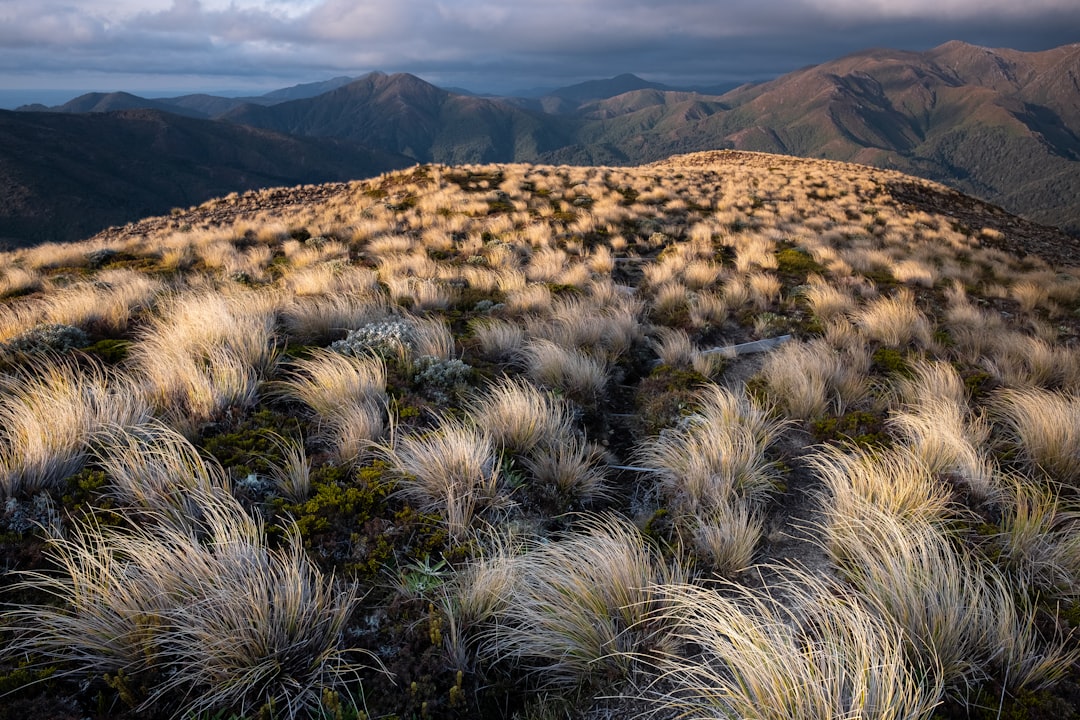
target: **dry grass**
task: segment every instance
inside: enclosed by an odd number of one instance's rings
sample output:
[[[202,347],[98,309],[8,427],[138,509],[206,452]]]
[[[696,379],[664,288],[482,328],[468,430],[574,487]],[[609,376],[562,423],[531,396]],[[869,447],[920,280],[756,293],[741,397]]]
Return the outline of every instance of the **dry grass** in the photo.
[[[637,453],[638,462],[645,467],[657,470],[659,487],[675,506],[685,512],[706,516],[711,509],[735,504],[742,500],[754,507],[775,490],[775,467],[765,456],[765,450],[776,440],[781,424],[770,418],[768,412],[746,395],[736,394],[718,386],[713,386],[699,394],[699,412],[686,418],[680,426],[646,442]]]
[[[103,432],[95,448],[96,463],[108,476],[107,493],[122,507],[157,516],[158,523],[167,520],[181,527],[198,516],[198,507],[193,504],[192,497],[227,494],[230,483],[224,470],[215,462],[204,459],[190,441],[172,429],[156,422],[132,428],[112,427]]]
[[[525,331],[518,323],[496,319],[484,319],[474,323],[472,327],[474,336],[484,357],[495,361],[506,362],[519,356],[525,341]]]
[[[68,672],[126,678],[133,688],[145,683],[137,710],[144,713],[168,701],[177,715],[230,711],[248,714],[271,702],[285,718],[304,717],[322,705],[324,688],[342,688],[358,671],[340,642],[346,622],[358,599],[354,589],[336,587],[307,558],[298,532],[288,532],[277,550],[266,547],[263,527],[226,495],[200,496],[205,544],[189,530],[166,523],[112,527],[92,523],[75,527],[68,539],[52,538],[48,552],[60,570],[59,574],[23,573],[20,587],[46,593],[62,603],[19,607],[5,612],[8,657],[29,653]]]
[[[867,339],[891,347],[903,347],[911,345],[926,346],[931,342],[931,326],[926,316],[916,307],[913,294],[905,288],[897,291],[891,296],[870,301],[853,315],[853,319]]]
[[[594,403],[608,381],[608,370],[606,362],[577,350],[565,348],[549,340],[535,339],[527,342],[523,347],[522,352],[529,377],[539,384],[565,392],[570,397],[585,404]]]
[[[319,433],[342,461],[350,462],[359,458],[372,443],[382,437],[386,430],[385,409],[388,403],[386,392],[386,369],[383,361],[376,357],[357,357],[321,349],[312,352],[308,358],[293,361],[290,373],[273,387],[279,395],[301,402],[313,410],[318,419]]]
[[[12,295],[23,294],[41,289],[42,285],[41,273],[33,269],[20,267],[7,267],[0,278],[0,297],[7,297]]]
[[[870,393],[869,374],[871,357],[866,347],[861,345],[849,345],[838,351],[824,339],[814,339],[807,342],[793,340],[786,343],[766,357],[761,369],[762,376],[769,387],[770,393],[791,417],[804,420],[812,419],[832,410],[839,414],[867,399]]]
[[[854,300],[851,295],[842,288],[829,283],[818,276],[814,276],[803,291],[803,295],[815,316],[822,322],[826,322],[830,320],[850,314],[854,308]]]
[[[888,422],[930,472],[945,475],[963,484],[972,496],[982,502],[996,500],[1000,490],[995,469],[986,447],[990,434],[990,427],[982,416],[972,416],[968,408],[967,392],[962,379],[952,366],[946,363],[921,361],[913,364],[911,378],[902,378],[898,383],[898,388],[907,405],[892,414]]]
[[[325,344],[344,336],[348,330],[354,330],[374,322],[383,321],[390,316],[389,306],[381,297],[364,294],[345,294],[298,297],[285,305],[281,313],[283,323],[291,339],[300,343]]]
[[[1080,399],[1072,395],[1030,388],[1025,390],[1004,390],[997,396],[995,404],[1000,419],[1009,433],[1011,442],[1020,452],[1032,468],[1045,473],[1052,482],[1066,486],[1075,490],[1080,487]]]
[[[137,373],[154,405],[180,424],[209,419],[230,406],[249,407],[256,401],[259,383],[273,371],[279,352],[275,333],[277,298],[268,294],[246,293],[232,297],[204,291],[176,296],[165,303],[160,315],[154,317],[132,349]]]
[[[571,436],[551,444],[539,446],[523,460],[523,467],[531,476],[533,482],[538,484],[545,495],[552,496],[571,507],[588,507],[599,501],[610,497],[611,491],[607,481],[606,458],[602,448]]]
[[[56,486],[83,466],[90,454],[91,444],[99,434],[115,428],[131,427],[148,422],[151,414],[136,385],[126,376],[112,376],[96,366],[83,370],[72,363],[47,358],[34,365],[24,366],[19,373],[0,378],[0,489],[5,497],[34,492]]]
[[[469,411],[479,426],[485,430],[499,448],[512,454],[523,455],[540,446],[557,447],[573,434],[571,412],[565,401],[537,388],[527,381],[511,378],[502,378],[469,404]]]
[[[667,586],[662,591],[667,605],[662,620],[673,625],[676,636],[696,649],[694,654],[672,654],[659,661],[665,688],[657,693],[658,710],[688,717],[751,717],[766,720],[858,718],[888,720],[926,720],[937,704],[943,689],[940,683],[915,671],[907,661],[902,633],[835,584],[806,574],[793,574],[796,579],[768,593],[733,585],[722,585],[719,589],[690,586]]]
[[[513,560],[511,581],[494,616],[494,623],[480,647],[480,656],[488,661],[509,663],[529,669],[536,684],[547,689],[573,689],[591,681],[609,682],[630,675],[641,655],[654,650],[665,642],[660,627],[648,620],[660,608],[661,598],[655,588],[658,583],[678,582],[683,576],[680,570],[670,568],[632,525],[607,515],[584,520],[582,528],[550,543],[538,545]]]
[[[1049,489],[1022,478],[1014,478],[1007,486],[1008,502],[1002,503],[1004,517],[1000,537],[1002,551],[999,561],[1008,573],[1016,578],[1018,587],[1034,588],[1052,595],[1074,595],[1080,586],[1080,512],[1073,505],[1067,505]]]
[[[998,667],[1010,688],[1039,687],[1058,678],[1077,657],[1077,650],[1060,639],[1044,641],[1035,627],[1035,609],[1018,603],[1004,576],[990,566],[980,563],[974,556],[958,553],[934,525],[915,519],[905,519],[866,503],[856,515],[837,512],[826,529],[828,548],[845,577],[861,591],[869,606],[903,628],[912,659],[919,671],[929,673],[948,686],[964,689],[984,678],[990,665]]]
[[[505,499],[501,494],[500,474],[491,437],[482,431],[450,418],[442,418],[434,430],[395,437],[390,444],[378,447],[397,476],[398,492],[423,512],[434,512],[442,517],[452,537],[458,540],[464,539],[481,511],[502,504]]]

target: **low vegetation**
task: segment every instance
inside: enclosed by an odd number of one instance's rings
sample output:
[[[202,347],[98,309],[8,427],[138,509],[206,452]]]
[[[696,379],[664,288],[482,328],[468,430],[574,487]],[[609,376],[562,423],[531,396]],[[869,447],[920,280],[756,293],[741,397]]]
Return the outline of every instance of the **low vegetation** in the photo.
[[[932,196],[939,187],[865,167],[743,153],[703,153],[632,169],[514,165],[418,167],[361,183],[295,190],[304,202],[269,203],[283,191],[224,198],[169,218],[74,244],[13,252],[0,259],[0,548],[4,567],[0,626],[0,718],[429,718],[676,717],[925,720],[1077,717],[1080,646],[1080,473],[1080,272],[987,247],[1002,238],[897,200],[889,189],[900,180]]]

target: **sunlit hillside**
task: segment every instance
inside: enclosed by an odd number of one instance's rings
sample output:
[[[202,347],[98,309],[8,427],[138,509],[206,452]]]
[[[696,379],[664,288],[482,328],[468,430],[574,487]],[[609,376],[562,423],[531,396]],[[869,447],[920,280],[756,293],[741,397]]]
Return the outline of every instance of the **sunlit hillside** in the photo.
[[[1080,274],[1076,241],[924,180],[857,165],[739,152],[686,155],[636,168],[512,165],[420,166],[367,181],[236,194],[104,233],[81,244],[39,246],[0,257],[0,531],[5,605],[0,620],[0,718],[722,718],[872,720],[1075,717],[1080,700],[1080,497]]]

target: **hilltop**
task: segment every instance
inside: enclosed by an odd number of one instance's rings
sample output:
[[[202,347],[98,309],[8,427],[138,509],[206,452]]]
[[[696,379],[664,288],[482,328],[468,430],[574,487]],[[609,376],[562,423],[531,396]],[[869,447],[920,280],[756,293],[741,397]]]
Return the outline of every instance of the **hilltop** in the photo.
[[[929,181],[865,165],[719,150],[632,167],[519,164],[419,165],[362,181],[246,191],[107,231],[81,243],[43,245],[0,255],[0,543],[8,605],[0,615],[0,719],[32,717],[651,717],[715,716],[1066,720],[1077,706],[1080,479],[1080,276],[1076,240]]]

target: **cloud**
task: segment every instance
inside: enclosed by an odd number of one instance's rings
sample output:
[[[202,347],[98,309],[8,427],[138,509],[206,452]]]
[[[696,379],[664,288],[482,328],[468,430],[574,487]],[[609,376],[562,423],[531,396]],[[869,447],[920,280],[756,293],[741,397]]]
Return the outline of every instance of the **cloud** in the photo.
[[[981,44],[1036,49],[1071,41],[1069,28],[1080,27],[1080,6],[1073,0],[851,0],[676,0],[664,3],[642,0],[551,0],[541,3],[512,0],[82,0],[76,3],[53,0],[0,0],[0,86],[19,82],[19,76],[61,76],[87,72],[130,74],[135,68],[153,82],[152,75],[314,80],[340,73],[358,74],[373,69],[416,72],[504,89],[632,71],[657,77],[703,80],[759,79],[869,46],[921,49],[955,38]]]

